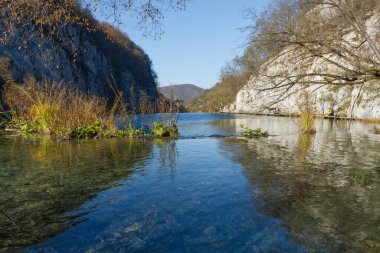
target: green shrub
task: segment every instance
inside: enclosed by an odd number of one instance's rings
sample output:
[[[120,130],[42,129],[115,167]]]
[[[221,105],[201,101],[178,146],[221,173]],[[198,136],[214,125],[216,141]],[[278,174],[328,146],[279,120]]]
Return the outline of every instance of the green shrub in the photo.
[[[174,137],[174,138],[178,137],[178,129],[176,125],[175,124],[171,124],[166,126],[161,122],[154,122],[153,125],[152,136],[155,137],[163,138],[164,137]]]
[[[0,129],[5,129],[9,123],[9,120],[4,118],[0,118]]]
[[[127,137],[131,139],[138,139],[144,137],[146,134],[143,130],[139,129],[130,128],[126,130],[119,130],[116,132],[116,136],[121,137]]]
[[[69,136],[73,139],[93,138],[97,137],[98,136],[102,133],[102,130],[104,130],[100,122],[98,122],[100,121],[96,122],[92,125],[81,125],[74,128],[71,132]]]
[[[242,130],[239,135],[248,138],[266,137],[268,136],[268,131],[262,132],[261,128],[251,129],[250,129],[243,124],[240,125],[240,126]]]

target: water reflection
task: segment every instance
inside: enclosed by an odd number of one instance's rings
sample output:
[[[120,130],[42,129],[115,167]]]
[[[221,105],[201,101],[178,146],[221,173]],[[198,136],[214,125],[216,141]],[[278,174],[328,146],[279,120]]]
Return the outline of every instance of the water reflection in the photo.
[[[65,212],[74,210],[90,199],[96,196],[97,192],[114,186],[117,181],[128,176],[139,168],[151,151],[152,147],[150,142],[127,142],[123,140],[113,140],[70,142],[58,142],[45,138],[28,139],[21,137],[6,137],[2,135],[0,149],[0,251],[6,251],[41,241],[85,220],[85,213],[79,212],[68,216]]]
[[[155,146],[158,153],[156,156],[160,161],[160,168],[164,170],[169,169],[172,176],[176,175],[175,174],[177,163],[178,151],[176,147],[176,141],[174,140],[156,139],[155,141],[154,139]]]
[[[303,160],[312,148],[314,137],[314,135],[306,134],[300,134],[299,137],[298,146],[297,144],[298,150],[298,160],[299,158],[302,162]]]
[[[301,135],[296,121],[290,118],[260,117],[241,115],[216,116],[194,115],[194,122],[188,114],[180,124],[182,139],[172,141],[160,140],[136,142],[129,142],[123,139],[71,142],[53,142],[48,139],[29,139],[5,136],[0,136],[0,252],[14,251],[18,249],[28,252],[265,252],[380,252],[380,137],[372,133],[372,125],[355,121],[350,127],[348,122],[317,121],[317,135]],[[242,143],[233,137],[240,129],[239,124],[270,131],[271,137]]]
[[[252,196],[254,200],[262,202],[260,211],[271,216],[279,218],[297,242],[316,248],[324,249],[329,252],[380,252],[380,156],[380,143],[371,138],[367,125],[362,123],[354,123],[351,129],[347,129],[347,122],[338,122],[318,121],[318,133],[314,136],[307,136],[299,134],[290,137],[286,134],[273,137],[266,140],[251,141],[246,144],[233,144],[239,155],[235,159],[244,166],[246,175],[252,186]],[[286,126],[284,131],[292,132]],[[275,125],[270,124],[273,132]],[[231,142],[225,145],[230,146]]]
[[[281,252],[305,252],[306,248],[293,242],[286,231],[279,226],[277,220],[266,216],[257,211],[248,191],[245,178],[241,171],[241,166],[232,161],[219,147],[221,140],[216,138],[180,140],[174,142],[156,142],[150,159],[145,163],[144,177],[133,176],[121,181],[119,186],[105,191],[81,207],[83,212],[96,205],[96,211],[86,215],[87,221],[73,227],[43,243],[27,248],[26,252],[40,252],[49,246],[57,252],[194,252],[267,252],[275,249]],[[166,163],[160,163],[162,158],[167,159]],[[170,163],[170,158],[176,163]]]

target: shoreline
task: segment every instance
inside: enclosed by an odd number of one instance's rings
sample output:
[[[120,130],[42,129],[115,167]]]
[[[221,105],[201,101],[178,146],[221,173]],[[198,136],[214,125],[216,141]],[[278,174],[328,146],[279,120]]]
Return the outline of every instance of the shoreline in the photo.
[[[380,123],[380,118],[351,118],[347,117],[331,116],[317,114],[314,116],[318,119],[336,120],[353,121],[361,121],[369,123],[376,123],[374,124]],[[240,112],[217,112],[217,114],[232,114],[243,115],[262,116],[281,117],[282,117],[296,118],[300,116],[297,114],[273,114],[267,113],[269,114],[263,113],[258,113]]]

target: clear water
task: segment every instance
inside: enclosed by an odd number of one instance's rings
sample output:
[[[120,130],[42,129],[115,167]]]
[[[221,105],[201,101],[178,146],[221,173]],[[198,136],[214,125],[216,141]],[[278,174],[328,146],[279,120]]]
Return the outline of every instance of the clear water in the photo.
[[[238,115],[181,114],[179,126],[182,137],[177,141],[147,140],[130,142],[124,139],[94,140],[67,142],[52,141],[47,138],[15,136],[4,133],[0,133],[0,252],[227,252],[380,252],[380,136],[372,133],[373,125],[360,122],[330,121],[317,121],[317,134],[313,136],[303,136],[298,133],[297,123],[295,119]],[[242,123],[254,128],[260,127],[272,134],[269,138],[244,142],[234,137]]]

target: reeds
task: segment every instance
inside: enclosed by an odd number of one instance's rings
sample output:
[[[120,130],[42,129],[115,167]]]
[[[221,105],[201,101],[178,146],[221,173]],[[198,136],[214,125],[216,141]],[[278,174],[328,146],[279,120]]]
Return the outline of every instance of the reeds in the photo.
[[[3,98],[11,113],[11,120],[8,127],[27,132],[32,132],[51,135],[58,138],[67,139],[95,138],[100,137],[126,136],[132,138],[138,138],[146,136],[161,137],[175,137],[179,134],[176,125],[177,117],[175,113],[167,108],[167,103],[163,103],[160,99],[156,104],[150,101],[148,96],[145,94],[140,95],[140,108],[129,109],[121,92],[114,88],[115,98],[112,106],[108,108],[106,99],[86,94],[62,83],[41,83],[30,77],[23,85],[9,83],[4,86],[3,94]],[[162,125],[163,128],[173,130],[169,136],[167,134],[161,135],[154,132],[158,125]],[[137,114],[137,109],[141,115],[142,120],[141,124],[136,124]]]
[[[314,113],[310,110],[306,110],[302,112],[299,119],[301,126],[301,132],[307,134],[314,134],[316,133],[315,122],[315,117]]]
[[[111,119],[105,116],[110,112],[107,109],[106,100],[101,98],[85,94],[61,83],[49,83],[45,84],[37,82],[34,78],[29,78],[23,85],[13,84],[9,84],[5,85],[3,93],[3,99],[11,111],[12,117],[10,125],[15,128],[24,131],[48,134],[58,137],[67,138],[72,138],[93,137],[103,134],[107,131],[115,131],[115,126]],[[82,135],[84,136],[76,136],[76,134]]]
[[[146,93],[142,92],[140,95],[140,106],[139,110],[141,115],[144,126],[148,127],[152,135],[157,138],[166,137],[172,137],[176,138],[179,135],[177,126],[176,124],[178,120],[179,110],[173,103],[173,102],[168,100],[164,97],[160,95],[156,103],[154,104],[149,101],[149,98]]]
[[[314,134],[316,133],[315,122],[315,109],[314,107],[315,101],[312,100],[314,99],[309,92],[305,91],[301,92],[297,100],[298,107],[300,111],[299,120],[300,127],[301,131],[301,133],[306,134]]]

